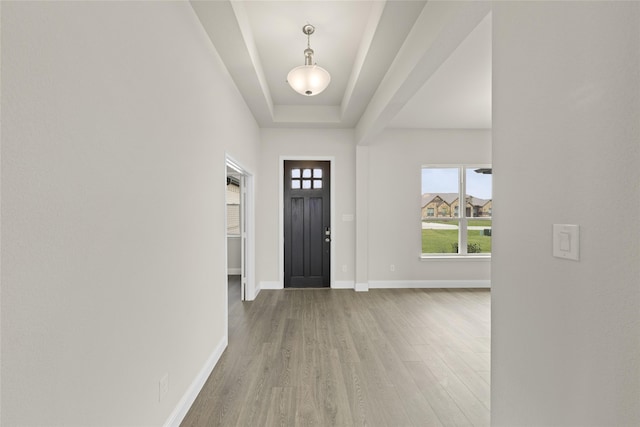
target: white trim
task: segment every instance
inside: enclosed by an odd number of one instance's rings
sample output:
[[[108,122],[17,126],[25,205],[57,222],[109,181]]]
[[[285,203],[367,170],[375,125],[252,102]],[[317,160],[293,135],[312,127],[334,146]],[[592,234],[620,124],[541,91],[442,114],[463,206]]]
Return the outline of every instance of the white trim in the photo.
[[[279,254],[280,288],[266,288],[262,287],[261,289],[284,289],[284,160],[305,161],[329,161],[331,170],[330,177],[331,181],[330,194],[330,211],[331,233],[332,233],[330,246],[330,286],[334,285],[335,245],[336,235],[335,230],[336,226],[335,215],[335,193],[334,189],[335,181],[335,156],[319,156],[297,155],[281,155],[279,158]]]
[[[248,295],[257,295],[259,290],[256,290],[256,268],[255,263],[256,257],[255,255],[256,249],[255,206],[255,180],[253,174],[245,169],[244,181],[246,198],[244,211],[246,220],[246,227],[245,232],[246,236],[245,243],[245,297]]]
[[[354,290],[357,292],[367,292],[369,289],[369,283],[367,282],[363,282],[365,283],[355,283]]]
[[[491,280],[401,280],[399,281],[395,280],[393,281],[369,281],[369,289],[393,289],[416,288],[468,288],[474,288],[491,289]]]
[[[226,334],[206,361],[204,365],[174,409],[167,420],[164,424],[165,427],[178,427],[183,420],[214,368],[222,355],[228,344],[228,337]]]
[[[284,289],[283,284],[281,281],[263,281],[259,282],[259,289],[262,290],[275,290]]]
[[[238,267],[234,267],[236,268],[228,268],[227,273],[229,275],[241,275],[242,269]]]
[[[420,261],[443,261],[441,260],[450,261],[454,260],[461,261],[480,261],[491,262],[491,256],[489,255],[485,256],[481,255],[477,256],[467,255],[462,255],[452,254],[450,255],[422,255],[419,257]]]
[[[247,290],[246,299],[248,301],[254,301],[258,295],[260,291],[260,288],[258,284],[252,291],[249,289]]]
[[[330,287],[333,289],[354,289],[355,287],[355,282],[353,281],[334,281],[333,285]]]

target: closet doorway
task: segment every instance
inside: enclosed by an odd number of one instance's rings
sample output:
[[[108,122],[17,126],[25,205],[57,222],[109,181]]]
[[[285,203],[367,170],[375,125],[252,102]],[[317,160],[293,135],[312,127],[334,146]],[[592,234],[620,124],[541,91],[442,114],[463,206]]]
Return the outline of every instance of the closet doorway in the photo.
[[[253,186],[253,175],[227,154],[226,159],[226,241],[227,275],[231,283],[239,282],[240,290],[240,297],[242,301],[255,299],[255,287],[254,272],[255,264],[253,255],[254,251]]]

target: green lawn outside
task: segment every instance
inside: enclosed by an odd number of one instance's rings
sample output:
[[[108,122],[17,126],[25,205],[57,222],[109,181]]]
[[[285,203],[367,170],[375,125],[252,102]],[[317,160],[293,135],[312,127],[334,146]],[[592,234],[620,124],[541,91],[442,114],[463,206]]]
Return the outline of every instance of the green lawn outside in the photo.
[[[469,225],[467,226],[480,226],[491,227],[492,223],[492,221],[490,220],[468,220],[467,224]]]
[[[491,227],[493,221],[489,220],[480,220],[478,219],[474,220],[472,219],[467,222],[468,226],[482,226]],[[452,218],[454,219],[448,221],[446,220],[422,220],[422,222],[427,223],[447,224],[451,224],[452,222],[456,222],[457,224],[458,219],[456,218]]]
[[[455,253],[453,245],[457,243],[458,234],[458,230],[449,230],[427,229],[422,231],[422,253],[426,254],[431,253]],[[468,235],[468,243],[471,244],[476,243],[480,245],[481,253],[491,253],[491,237],[482,235],[480,230],[469,230]]]

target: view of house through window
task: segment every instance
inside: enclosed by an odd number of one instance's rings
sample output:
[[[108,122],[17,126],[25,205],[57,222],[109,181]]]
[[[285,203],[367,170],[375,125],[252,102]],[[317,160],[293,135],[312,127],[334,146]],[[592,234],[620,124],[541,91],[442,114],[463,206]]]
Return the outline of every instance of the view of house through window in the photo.
[[[492,168],[486,167],[458,166],[460,167],[422,167],[422,192],[421,215],[422,255],[449,254],[491,254],[492,208]]]

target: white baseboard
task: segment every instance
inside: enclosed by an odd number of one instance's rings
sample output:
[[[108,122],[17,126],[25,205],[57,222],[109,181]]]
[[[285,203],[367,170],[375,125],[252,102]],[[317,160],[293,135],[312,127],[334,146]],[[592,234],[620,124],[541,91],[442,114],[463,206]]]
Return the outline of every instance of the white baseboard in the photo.
[[[227,270],[227,274],[230,275],[241,275],[242,271],[240,267],[234,268],[228,267]]]
[[[226,334],[221,341],[209,357],[202,368],[173,411],[165,423],[164,427],[178,427],[183,420],[214,368],[226,348],[228,344],[228,337]]]
[[[491,284],[490,280],[402,280],[398,281],[369,281],[369,289],[391,289],[414,288],[476,288],[489,289],[491,288]]]
[[[369,289],[369,283],[367,282],[363,282],[359,283],[355,283],[354,290],[357,292],[367,292]]]
[[[259,288],[257,293],[261,290],[278,290],[283,289],[282,283],[275,281],[261,281],[259,284]],[[354,281],[334,281],[334,285],[330,287],[333,289],[354,289]]]
[[[259,285],[255,288],[254,288],[252,293],[246,293],[248,294],[244,296],[247,301],[251,301],[255,300],[260,291],[260,289]]]
[[[355,287],[355,282],[353,281],[334,281],[333,286],[330,287],[333,289],[354,289]]]
[[[491,288],[491,284],[490,280],[395,280],[391,281],[372,281],[360,283],[355,283],[352,281],[335,281],[332,287],[334,289],[354,289],[358,292],[365,292],[371,289],[392,289],[415,288],[487,288]],[[255,295],[257,295],[262,290],[276,290],[283,289],[282,283],[275,281],[261,281]]]
[[[259,284],[259,289],[262,290],[274,290],[283,289],[283,285],[280,282],[276,281],[261,281]]]

